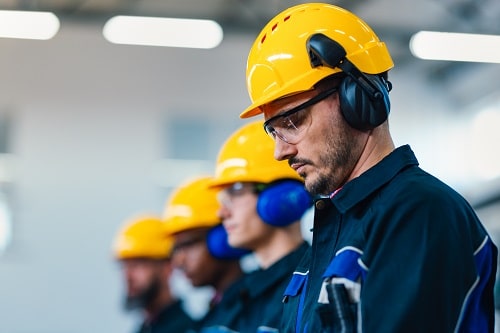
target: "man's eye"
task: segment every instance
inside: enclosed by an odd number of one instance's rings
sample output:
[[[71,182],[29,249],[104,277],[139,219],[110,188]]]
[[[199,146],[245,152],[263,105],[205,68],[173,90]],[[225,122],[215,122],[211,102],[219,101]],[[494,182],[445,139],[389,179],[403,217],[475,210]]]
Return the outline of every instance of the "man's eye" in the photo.
[[[297,112],[285,118],[289,128],[291,128],[295,129],[302,124],[302,123],[304,119],[304,113],[302,112]]]
[[[283,128],[287,130],[291,130],[296,129],[296,127],[294,123],[289,117],[285,118],[283,124]]]

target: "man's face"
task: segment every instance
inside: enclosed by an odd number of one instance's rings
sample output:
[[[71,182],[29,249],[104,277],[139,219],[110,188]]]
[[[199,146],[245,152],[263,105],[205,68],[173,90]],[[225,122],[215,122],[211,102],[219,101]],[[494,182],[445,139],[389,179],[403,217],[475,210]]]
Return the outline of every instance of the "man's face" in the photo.
[[[275,159],[280,160],[288,160],[289,165],[304,179],[306,188],[309,192],[315,195],[328,195],[341,186],[347,181],[355,166],[363,149],[366,138],[362,139],[362,133],[353,129],[347,124],[342,115],[339,106],[338,92],[312,105],[300,112],[300,121],[296,126],[300,132],[300,136],[292,143],[288,143],[276,136],[275,141]],[[318,95],[320,91],[312,90],[306,92],[280,99],[263,107],[266,121],[303,103]]]
[[[165,277],[162,271],[165,269],[164,265],[169,265],[168,261],[164,260],[158,260],[143,258],[138,258],[134,259],[125,259],[120,261],[126,284],[126,289],[125,308],[127,309],[146,308],[155,298],[162,285],[166,281],[162,281]]]
[[[219,213],[223,220],[223,224],[228,236],[228,242],[232,247],[248,249],[254,251],[258,250],[261,244],[266,244],[274,231],[274,228],[264,223],[257,212],[257,208],[258,194],[255,193],[254,184],[250,183],[235,183],[222,190],[219,194],[219,199],[221,206]]]
[[[175,235],[175,242],[173,255],[172,257],[174,265],[181,270],[190,281],[192,285],[196,287],[205,286],[214,286],[220,278],[221,267],[226,264],[224,262],[216,259],[211,255],[207,247],[206,238],[210,228],[198,228],[180,232]]]

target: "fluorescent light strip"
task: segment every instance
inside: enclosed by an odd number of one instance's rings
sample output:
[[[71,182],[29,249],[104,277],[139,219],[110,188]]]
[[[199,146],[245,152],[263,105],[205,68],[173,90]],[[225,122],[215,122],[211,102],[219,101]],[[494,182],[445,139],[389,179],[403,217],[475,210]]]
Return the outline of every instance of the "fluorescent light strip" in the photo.
[[[53,38],[57,33],[60,27],[60,22],[56,15],[50,12],[18,11],[0,10],[0,37],[7,38],[46,40]]]
[[[109,42],[119,44],[159,46],[211,49],[219,45],[223,37],[223,30],[217,22],[210,20],[182,19],[154,17],[124,16],[115,16],[108,20],[104,26],[103,31],[103,35]]]
[[[500,63],[500,36],[493,35],[470,34],[443,32],[421,31],[412,36],[410,40],[410,50],[414,56],[423,59],[457,61],[474,62],[495,63]]]

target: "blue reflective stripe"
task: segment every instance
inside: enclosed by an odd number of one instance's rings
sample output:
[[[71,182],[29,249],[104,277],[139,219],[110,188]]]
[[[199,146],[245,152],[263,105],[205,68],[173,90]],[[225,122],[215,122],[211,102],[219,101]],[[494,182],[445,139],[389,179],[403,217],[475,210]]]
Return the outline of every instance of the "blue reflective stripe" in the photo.
[[[304,306],[305,298],[305,288],[307,284],[309,271],[305,272],[301,272],[295,271],[293,274],[291,279],[284,293],[284,297],[289,296],[296,296],[300,294],[300,298],[298,306],[296,319],[295,328],[296,333],[300,333],[300,325],[302,318]]]
[[[488,289],[488,283],[492,283],[488,278],[495,275],[495,273],[491,271],[494,266],[493,257],[494,259],[494,246],[490,238],[486,237],[480,248],[476,252],[474,257],[477,271],[478,273],[478,279],[469,292],[465,301],[460,320],[456,330],[456,332],[487,332],[489,327],[491,327],[489,320],[491,317],[490,311],[493,307],[493,304],[488,304],[485,301],[484,294]]]
[[[304,307],[306,294],[305,290],[301,293],[300,298],[298,309],[296,324],[296,333],[300,333],[300,324],[302,321]],[[308,275],[306,275],[306,279],[305,279],[303,288],[304,290],[307,286],[308,279]],[[305,326],[304,332],[307,332],[307,323]]]

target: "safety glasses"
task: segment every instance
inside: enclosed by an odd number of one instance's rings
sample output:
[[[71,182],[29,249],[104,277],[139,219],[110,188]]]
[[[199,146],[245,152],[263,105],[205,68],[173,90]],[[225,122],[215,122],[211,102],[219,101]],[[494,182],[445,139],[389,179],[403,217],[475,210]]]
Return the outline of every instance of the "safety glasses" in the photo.
[[[276,140],[276,137],[285,142],[290,144],[294,144],[300,141],[301,135],[309,126],[311,122],[311,117],[309,117],[307,113],[301,112],[309,109],[314,105],[325,99],[337,91],[338,87],[335,87],[322,92],[305,102],[283,113],[277,115],[267,120],[263,126],[266,133]]]

